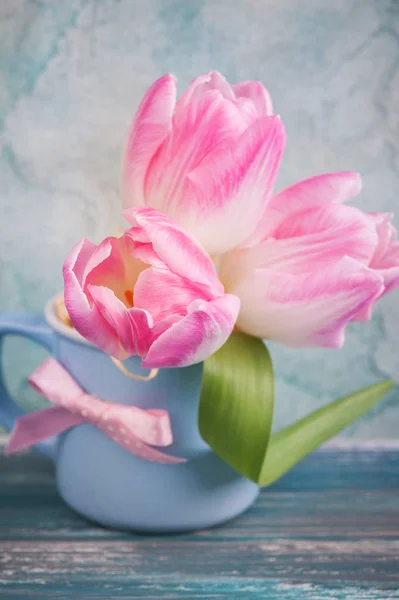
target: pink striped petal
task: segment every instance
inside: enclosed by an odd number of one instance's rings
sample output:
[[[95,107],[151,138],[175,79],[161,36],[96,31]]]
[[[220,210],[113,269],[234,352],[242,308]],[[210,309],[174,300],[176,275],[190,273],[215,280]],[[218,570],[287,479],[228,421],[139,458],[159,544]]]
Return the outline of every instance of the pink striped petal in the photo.
[[[371,266],[374,268],[389,268],[397,265],[399,261],[399,246],[398,235],[396,230],[392,223],[394,215],[393,213],[369,213],[367,216],[373,224],[375,226],[378,237],[378,244],[374,255],[371,262]]]
[[[159,260],[176,274],[186,278],[190,281],[202,285],[211,290],[214,295],[223,295],[223,287],[220,282],[214,265],[206,252],[176,224],[174,220],[149,207],[140,209],[131,209],[124,212],[125,218],[132,224],[131,235],[143,243],[150,243],[156,255],[155,264],[159,266]],[[147,258],[151,261],[151,254],[147,251]],[[140,246],[138,250],[140,256]]]
[[[157,338],[152,345],[147,356],[143,361],[142,365],[146,368],[155,368],[180,367],[187,366],[201,362],[215,352],[225,343],[232,331],[238,314],[240,304],[238,298],[229,294],[210,302],[196,301],[189,307],[189,314],[174,324]]]
[[[126,305],[129,305],[130,295],[136,280],[141,272],[149,266],[134,256],[135,244],[130,236],[125,234],[119,238],[109,237],[101,242],[87,261],[83,276],[82,286],[84,290],[90,297],[89,286],[104,286],[111,289],[115,293],[116,297]]]
[[[268,236],[273,235],[276,227],[289,216],[295,213],[324,206],[331,203],[342,203],[355,196],[361,191],[362,183],[359,173],[347,172],[337,172],[315,176],[301,181],[283,190],[273,197],[268,204],[267,208],[258,224],[255,233],[249,241],[251,245],[255,245]]]
[[[397,232],[392,223],[393,213],[372,213],[367,216],[374,222],[378,238],[378,244],[373,257],[370,263],[370,267],[378,271],[384,279],[385,289],[384,294],[399,286],[399,244]]]
[[[284,221],[275,229],[273,237],[260,244],[264,256],[263,265],[270,264],[285,268],[292,265],[295,272],[301,271],[306,272],[337,262],[344,256],[348,256],[368,265],[377,245],[377,238],[375,230],[370,224],[365,214],[355,207],[343,205],[326,205],[325,207],[295,214]],[[266,248],[271,244],[275,248],[274,252],[268,257]],[[252,252],[257,254],[257,247],[253,247]]]
[[[241,309],[237,324],[240,329],[252,335],[266,338],[291,346],[313,346],[337,348],[342,346],[344,339],[344,329],[347,323],[360,311],[365,309],[381,295],[384,287],[381,276],[352,259],[346,257],[330,268],[307,273],[293,274],[267,269],[257,269],[228,290],[240,297]]]
[[[383,278],[384,283],[385,287],[384,294],[389,292],[398,287],[399,287],[399,264],[396,264],[396,266],[388,267],[384,268],[380,268],[376,270]],[[399,263],[399,256],[398,261]]]
[[[241,98],[250,100],[256,111],[257,117],[268,116],[273,115],[273,107],[271,97],[269,93],[259,81],[245,81],[231,86],[237,99]]]
[[[188,108],[191,102],[201,94],[211,90],[217,90],[226,98],[230,100],[235,100],[235,95],[230,85],[224,77],[218,71],[212,71],[200,75],[193,79],[178,101],[176,108],[176,113],[180,113]]]
[[[83,286],[85,279],[85,271],[87,263],[93,256],[97,250],[97,246],[85,238],[84,238],[77,243],[75,245],[69,253],[63,265],[63,272],[73,271],[79,284]]]
[[[318,175],[301,181],[285,189],[274,197],[273,202],[277,205],[282,205],[286,202],[290,203],[289,210],[306,208],[332,202],[337,203],[343,203],[359,194],[362,188],[362,183],[360,175],[355,172],[336,172]]]
[[[142,356],[147,354],[151,341],[151,328],[153,321],[150,314],[146,311],[136,307],[128,308],[117,298],[112,290],[106,287],[100,286],[88,285],[89,291],[94,304],[97,308],[102,316],[112,328],[115,332],[120,344],[125,352],[125,356],[132,354]]]
[[[168,214],[181,222],[182,216],[190,217],[195,199],[190,196],[190,188],[187,179],[188,173],[197,167],[211,152],[222,148],[238,139],[245,128],[245,124],[237,108],[232,101],[226,100],[220,91],[215,89],[193,93],[188,104],[182,111],[179,102],[173,120],[173,130],[160,147],[153,159],[147,175],[145,188],[146,204],[158,209]]]
[[[393,217],[393,213],[370,213],[367,216],[375,227],[378,238],[377,246],[374,254],[370,262],[370,267],[376,271],[383,279],[384,283],[384,295],[399,286],[399,243],[397,239],[397,232],[391,221]],[[373,306],[371,304],[367,309],[359,312],[352,320],[357,321],[365,321],[370,319]]]
[[[258,268],[267,268],[292,274],[309,273],[319,269],[328,269],[331,265],[348,256],[368,265],[377,245],[377,238],[375,230],[366,215],[354,207],[343,205],[326,205],[326,207],[295,214],[284,221],[275,231],[275,236],[270,238],[251,248],[239,249],[222,256],[219,267],[219,275],[228,290],[232,283],[246,277],[247,273]]]
[[[283,124],[278,117],[263,117],[246,130],[237,143],[225,148],[221,151],[212,153],[194,170],[189,175],[195,200],[188,215],[180,215],[179,220],[187,231],[193,234],[210,253],[216,255],[229,251],[250,237],[263,213],[275,181],[284,146],[285,137]]]
[[[118,250],[119,241],[117,238],[107,237],[100,243],[87,261],[83,274],[82,286],[85,291],[88,284],[101,285],[105,285],[107,280],[110,285],[114,284],[119,285],[119,282],[124,279],[125,270],[124,265]]]
[[[150,268],[142,272],[137,281],[134,291],[134,295],[135,307],[144,309],[150,313],[154,322],[163,321],[170,315],[176,315],[183,318],[187,313],[187,309],[194,301],[199,300],[211,301],[213,297],[207,289],[202,286],[195,285],[192,281],[165,269]]]
[[[122,161],[121,186],[122,201],[125,207],[145,205],[144,186],[147,170],[154,155],[171,129],[172,117],[176,101],[176,78],[172,75],[165,75],[157,80],[148,90],[139,107],[130,129]]]
[[[75,328],[81,335],[106,352],[119,358],[126,358],[126,354],[121,349],[115,331],[104,318],[96,305],[90,303],[81,286],[82,274],[86,259],[93,253],[93,244],[84,239],[77,243],[68,255],[63,267],[64,284],[64,293],[65,305],[70,318]]]

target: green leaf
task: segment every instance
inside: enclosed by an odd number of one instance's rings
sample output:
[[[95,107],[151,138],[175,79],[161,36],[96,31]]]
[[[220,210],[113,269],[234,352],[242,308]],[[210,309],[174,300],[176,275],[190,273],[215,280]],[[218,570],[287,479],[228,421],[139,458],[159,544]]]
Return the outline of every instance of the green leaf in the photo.
[[[257,482],[261,475],[271,433],[274,401],[273,369],[269,352],[261,340],[239,332],[234,332],[220,350],[205,361],[199,409],[199,429],[203,438],[222,459],[246,477]]]
[[[199,409],[199,427],[202,437],[222,459],[243,475],[262,486],[269,485],[284,474],[305,456],[358,418],[380,401],[388,390],[394,385],[394,381],[384,381],[341,398],[321,408],[279,432],[271,435],[274,400],[273,369],[269,352],[261,340],[235,331],[224,346],[216,353],[204,362],[204,370]]]
[[[314,412],[290,426],[278,432],[271,437],[265,463],[259,481],[260,486],[266,486],[278,479],[306,455],[354,421],[379,402],[386,393],[396,382],[389,380],[371,386],[346,396],[331,403]]]

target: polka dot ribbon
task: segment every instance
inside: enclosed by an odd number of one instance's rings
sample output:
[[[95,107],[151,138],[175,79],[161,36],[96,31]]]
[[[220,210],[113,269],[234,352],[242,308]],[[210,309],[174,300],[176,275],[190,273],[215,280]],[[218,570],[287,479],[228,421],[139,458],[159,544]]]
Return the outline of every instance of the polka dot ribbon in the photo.
[[[106,402],[93,395],[86,394],[65,368],[53,358],[47,358],[30,376],[29,381],[32,386],[55,405],[51,407],[18,418],[6,449],[7,454],[26,448],[77,425],[87,422],[96,426],[119,445],[140,458],[159,463],[185,463],[185,459],[167,455],[151,446],[169,446],[173,440],[168,411],[154,409],[144,410],[137,407]]]

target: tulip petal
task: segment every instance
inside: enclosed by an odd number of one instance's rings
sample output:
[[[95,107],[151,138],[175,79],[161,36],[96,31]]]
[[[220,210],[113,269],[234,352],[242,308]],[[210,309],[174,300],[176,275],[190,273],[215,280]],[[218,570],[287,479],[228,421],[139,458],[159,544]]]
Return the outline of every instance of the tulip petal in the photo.
[[[375,270],[382,276],[384,283],[385,287],[384,294],[389,292],[398,287],[399,287],[399,264],[392,267],[382,268]],[[399,263],[399,256],[398,261]]]
[[[190,305],[188,315],[174,324],[157,338],[152,345],[147,356],[142,362],[143,368],[162,368],[187,366],[201,362],[219,349],[226,341],[233,329],[239,309],[239,299],[229,294],[210,302],[196,301]]]
[[[188,173],[197,167],[209,153],[237,140],[246,127],[238,109],[232,101],[226,100],[220,91],[215,89],[211,89],[200,93],[193,94],[188,105],[183,111],[177,105],[173,121],[173,130],[162,144],[152,160],[146,179],[145,188],[146,204],[158,209],[168,214],[180,222],[183,216],[191,213],[190,187],[187,177]]]
[[[247,273],[258,268],[269,268],[273,270],[292,274],[309,273],[319,269],[326,269],[346,256],[353,258],[368,266],[377,244],[377,238],[375,229],[365,214],[353,207],[344,205],[326,205],[325,207],[296,214],[282,222],[271,237],[251,248],[239,249],[222,256],[219,267],[219,277],[229,291],[234,283],[245,277]]]
[[[128,308],[117,298],[111,289],[103,286],[88,285],[88,290],[92,299],[102,316],[113,329],[122,347],[126,352],[125,356],[132,354],[142,356],[146,355],[151,342],[151,328],[153,321],[151,315],[146,311],[136,307]]]
[[[137,281],[134,291],[134,303],[136,307],[144,309],[149,312],[155,322],[166,319],[170,315],[177,315],[181,317],[187,315],[187,307],[197,300],[211,301],[213,298],[209,291],[185,278],[165,269],[150,268],[142,272]]]
[[[343,345],[345,326],[359,311],[363,310],[382,294],[384,286],[380,275],[351,258],[346,257],[330,268],[307,273],[294,274],[266,269],[257,269],[228,290],[240,297],[241,309],[237,324],[240,329],[249,334],[274,340],[286,345],[300,347],[313,346],[337,348]]]
[[[188,108],[191,102],[201,94],[210,90],[218,90],[226,99],[233,100],[236,98],[232,88],[223,75],[216,71],[211,71],[200,75],[193,79],[178,101],[176,107],[176,113],[178,114]]]
[[[125,218],[132,224],[131,235],[136,239],[140,239],[144,244],[150,242],[157,258],[155,266],[159,265],[159,259],[172,271],[176,274],[186,278],[190,281],[202,285],[211,290],[214,295],[222,295],[224,290],[218,278],[215,267],[208,255],[197,242],[184,233],[174,220],[153,209],[147,208],[130,209],[124,212]],[[147,258],[151,261],[151,254],[146,252]]]
[[[165,75],[157,80],[148,90],[141,103],[129,131],[122,161],[121,184],[121,193],[124,207],[145,205],[144,190],[144,184],[147,170],[154,155],[163,141],[170,131],[173,113],[176,101],[176,78],[172,75]]]
[[[108,283],[112,286],[115,282],[118,286],[120,281],[124,279],[125,270],[123,262],[117,250],[118,241],[117,238],[107,237],[100,243],[87,261],[83,274],[82,285],[84,290],[88,284],[105,285],[105,279],[112,279]]]
[[[234,91],[236,98],[242,98],[250,100],[254,107],[258,117],[273,115],[273,107],[271,97],[269,93],[261,83],[257,81],[245,81],[233,85],[232,88]]]
[[[72,248],[64,262],[63,268],[63,272],[73,271],[79,284],[83,285],[85,280],[85,270],[87,262],[90,260],[97,249],[97,246],[84,237]]]
[[[384,294],[388,293],[399,286],[399,243],[397,240],[397,232],[391,221],[393,217],[393,213],[370,213],[367,216],[375,227],[378,238],[377,246],[373,257],[370,262],[370,267],[378,273],[383,278],[384,284]],[[367,309],[359,312],[352,320],[355,321],[365,321],[370,319],[373,306],[371,304]]]
[[[287,216],[301,211],[322,207],[331,203],[343,203],[360,193],[362,185],[360,174],[352,172],[337,172],[319,175],[301,181],[283,190],[272,197],[250,241],[250,245],[255,245],[268,236],[274,235],[274,231]]]
[[[378,237],[378,243],[371,265],[374,268],[395,266],[399,260],[399,245],[397,232],[391,221],[394,217],[394,213],[368,213],[367,217],[375,227]]]
[[[286,202],[290,203],[290,211],[297,207],[299,209],[332,202],[337,203],[343,203],[359,194],[362,188],[362,183],[360,175],[355,172],[344,171],[318,175],[301,181],[283,190],[273,198],[273,203],[282,205]]]
[[[119,358],[126,358],[126,354],[122,352],[116,335],[114,330],[106,321],[99,310],[94,304],[90,304],[88,299],[82,289],[81,284],[85,262],[92,253],[96,247],[87,240],[83,239],[71,250],[66,259],[63,267],[64,285],[64,297],[66,309],[74,327],[81,335],[106,352]]]
[[[285,138],[283,124],[278,117],[262,117],[246,130],[237,143],[225,148],[221,151],[212,153],[193,171],[189,175],[195,200],[187,214],[179,215],[179,222],[200,241],[210,254],[221,254],[230,250],[250,237],[263,213],[275,181],[283,151]]]
[[[370,263],[370,267],[378,271],[383,276],[385,287],[385,294],[399,285],[399,245],[397,231],[391,222],[393,218],[393,213],[372,213],[367,216],[372,220],[375,225],[378,238],[378,244],[373,257]]]
[[[275,252],[270,256],[263,250],[266,263],[287,267],[291,263],[296,271],[308,272],[316,268],[323,267],[338,261],[346,255],[368,265],[377,245],[377,235],[364,213],[352,206],[340,205],[326,205],[325,207],[294,214],[283,221],[275,230],[270,242],[275,248]],[[268,239],[259,246],[269,246]],[[256,246],[251,250],[256,254]]]
[[[115,294],[124,304],[129,305],[128,298],[132,292],[135,283],[139,275],[144,269],[148,268],[148,264],[146,264],[134,254],[136,245],[129,235],[125,234],[119,238],[109,237],[105,239],[100,243],[87,261],[83,274],[82,285],[83,290],[90,295],[88,288],[90,286],[104,286],[111,289]]]

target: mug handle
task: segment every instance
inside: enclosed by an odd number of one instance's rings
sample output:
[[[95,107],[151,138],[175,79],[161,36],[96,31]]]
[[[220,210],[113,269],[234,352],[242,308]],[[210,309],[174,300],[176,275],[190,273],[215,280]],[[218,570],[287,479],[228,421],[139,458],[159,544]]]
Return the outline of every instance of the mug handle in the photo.
[[[7,335],[15,335],[27,338],[37,343],[51,352],[54,352],[55,340],[55,336],[53,331],[46,322],[43,317],[26,313],[4,313],[0,315],[0,424],[4,426],[8,431],[12,430],[18,417],[23,416],[25,413],[13,400],[10,396],[5,385],[1,361],[3,338]],[[40,453],[49,457],[55,460],[56,445],[57,437],[55,436],[36,445],[35,447]]]

